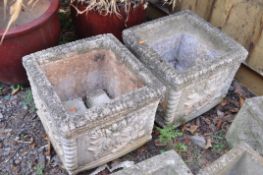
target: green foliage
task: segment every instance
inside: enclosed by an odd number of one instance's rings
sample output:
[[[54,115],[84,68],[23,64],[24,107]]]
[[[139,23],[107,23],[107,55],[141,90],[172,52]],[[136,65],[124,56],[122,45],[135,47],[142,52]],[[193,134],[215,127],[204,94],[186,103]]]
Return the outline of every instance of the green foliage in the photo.
[[[213,135],[213,144],[212,151],[217,152],[221,152],[225,149],[227,145],[224,135],[225,135],[223,131],[220,131],[216,133]]]
[[[72,20],[69,15],[68,13],[62,11],[61,13],[60,11],[58,15],[61,22],[61,27],[64,29],[72,29]]]
[[[31,112],[35,112],[36,110],[35,105],[33,100],[33,96],[31,91],[29,88],[25,93],[25,95],[23,101],[22,100],[23,105],[29,107]]]
[[[188,148],[188,146],[186,144],[182,143],[177,143],[175,146],[176,151],[179,152],[186,152]]]
[[[20,84],[14,84],[16,85],[12,85],[11,88],[12,92],[10,93],[14,94],[19,91],[22,90],[23,90],[23,86]]]
[[[0,82],[0,95],[1,95],[4,88],[2,84]]]
[[[35,174],[38,175],[44,175],[44,167],[42,165],[38,164],[37,165],[35,168]]]
[[[172,141],[178,137],[182,136],[184,134],[181,131],[175,130],[177,128],[173,125],[168,125],[163,128],[157,128],[157,129],[160,133],[159,137],[159,141],[163,144],[166,144]]]
[[[69,31],[73,31],[73,23],[69,13],[67,11],[63,11],[61,9],[58,15],[60,20],[62,31],[63,34],[61,35],[60,42],[58,43],[62,44],[72,41],[75,39],[76,39],[76,37],[74,33],[75,32],[67,32]]]

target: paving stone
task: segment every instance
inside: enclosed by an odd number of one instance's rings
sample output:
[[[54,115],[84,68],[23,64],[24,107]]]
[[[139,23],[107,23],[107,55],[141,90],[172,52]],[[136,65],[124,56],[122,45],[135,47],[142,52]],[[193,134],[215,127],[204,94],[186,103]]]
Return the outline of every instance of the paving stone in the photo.
[[[196,117],[209,110],[221,101],[225,96],[230,86],[235,74],[239,67],[241,62],[244,61],[248,53],[242,46],[216,28],[211,25],[190,11],[184,11],[155,20],[127,29],[123,33],[123,40],[126,45],[163,83],[167,89],[165,98],[162,99],[161,105],[166,114],[161,117],[159,116],[157,121],[162,125],[172,123],[178,126]]]
[[[256,152],[247,144],[243,143],[232,149],[217,160],[207,167],[200,171],[198,175],[262,175],[263,173],[263,158]]]
[[[242,107],[236,116],[228,131],[226,135],[227,142],[232,146],[236,146],[243,142],[245,142],[248,144],[255,150],[261,154],[263,154],[263,134],[262,136],[263,130],[263,98],[262,96],[260,97],[255,97],[248,99],[246,99]]]
[[[80,40],[70,43],[34,53],[23,58],[23,64],[26,69],[32,90],[34,101],[38,110],[38,114],[47,133],[56,151],[63,163],[69,174],[75,174],[83,170],[90,169],[99,166],[117,158],[139,147],[151,139],[151,133],[154,125],[155,113],[161,97],[165,90],[165,88],[137,58],[133,55],[111,34],[107,34]],[[102,89],[106,91],[112,99],[110,103],[105,104],[88,108],[84,114],[74,113],[67,112],[63,103],[69,100],[80,98],[91,97],[95,89]]]
[[[191,171],[190,170],[186,165],[181,158],[175,151],[171,150],[146,160],[139,163],[131,167],[127,168],[124,169],[112,174],[113,175],[192,175]]]

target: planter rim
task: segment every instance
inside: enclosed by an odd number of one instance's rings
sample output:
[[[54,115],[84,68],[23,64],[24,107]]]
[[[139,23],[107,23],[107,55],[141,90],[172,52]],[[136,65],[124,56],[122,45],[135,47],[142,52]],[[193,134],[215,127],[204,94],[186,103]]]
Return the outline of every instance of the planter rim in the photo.
[[[49,111],[53,111],[57,118],[50,117],[50,115],[45,115],[58,129],[62,137],[69,138],[75,133],[81,133],[88,128],[94,128],[104,126],[106,121],[112,120],[117,121],[124,112],[128,113],[138,107],[141,107],[154,101],[159,100],[166,89],[160,81],[154,76],[151,73],[120,41],[111,34],[103,34],[75,41],[58,46],[39,51],[23,57],[23,64],[27,71],[28,75],[32,76],[31,81],[35,83],[38,93],[45,94],[40,96],[41,100],[45,102],[46,107]],[[111,50],[117,54],[126,66],[131,70],[138,73],[138,75],[144,83],[144,86],[133,91],[122,95],[113,100],[109,103],[101,106],[95,106],[89,109],[83,114],[74,114],[72,115],[66,112],[59,97],[48,79],[40,67],[41,65],[54,62],[56,57],[60,60],[64,59],[67,54],[77,53],[82,51],[89,52],[90,49],[95,49],[98,48],[102,48]],[[49,101],[49,96],[53,96],[53,100]],[[137,99],[133,97],[137,95]]]
[[[199,76],[204,78],[206,76],[217,70],[221,67],[227,64],[231,64],[238,65],[245,60],[248,54],[247,50],[240,44],[224,33],[220,30],[197,15],[189,10],[184,10],[174,14],[150,21],[146,22],[142,24],[125,29],[122,33],[122,36],[125,44],[130,47],[135,52],[139,55],[143,55],[145,57],[142,59],[149,61],[151,65],[153,65],[160,75],[160,79],[161,79],[174,89],[180,89]],[[199,65],[194,66],[188,70],[182,73],[177,72],[172,66],[164,61],[158,53],[154,50],[146,43],[142,44],[138,44],[141,40],[145,40],[140,36],[138,35],[138,31],[145,31],[149,30],[149,27],[156,28],[155,24],[158,25],[168,23],[179,20],[179,19],[184,20],[191,24],[192,23],[196,25],[202,29],[200,30],[206,31],[208,35],[212,36],[213,35],[217,38],[219,38],[225,42],[224,44],[227,48],[224,52],[224,54],[217,59],[205,61],[205,62]]]
[[[7,33],[5,37],[4,41],[8,38],[14,37],[16,36],[32,30],[33,30],[44,23],[57,11],[58,11],[59,7],[59,0],[50,0],[50,4],[47,10],[39,17],[35,19],[30,22],[27,23],[20,26],[15,27],[11,27]],[[0,37],[2,37],[4,32],[4,30],[2,29],[0,29]]]

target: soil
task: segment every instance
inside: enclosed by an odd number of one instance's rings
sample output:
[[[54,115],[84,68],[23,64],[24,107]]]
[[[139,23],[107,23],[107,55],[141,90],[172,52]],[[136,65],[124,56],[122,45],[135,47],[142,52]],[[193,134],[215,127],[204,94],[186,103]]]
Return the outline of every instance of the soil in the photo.
[[[19,85],[8,85],[0,84],[0,175],[18,175],[22,174],[29,175],[39,175],[48,174],[65,175],[67,174],[51,145],[42,125],[36,113],[30,87],[23,87]],[[241,86],[238,82],[234,81],[231,86],[227,95],[223,101],[215,107],[201,116],[176,129],[184,134],[174,139],[167,144],[160,143],[159,138],[160,133],[156,125],[152,133],[153,139],[138,149],[112,162],[108,163],[109,168],[114,163],[122,162],[128,160],[136,163],[142,161],[169,149],[175,149],[182,157],[191,170],[195,174],[202,168],[210,164],[230,149],[225,141],[225,135],[235,116],[244,102],[246,98],[255,96],[245,88]],[[60,18],[62,22],[62,31],[61,44],[75,39],[75,37],[70,20],[67,20],[69,15],[68,10],[62,9],[60,12]],[[193,143],[190,139],[192,135],[198,135],[206,140],[206,147],[202,148]],[[106,175],[110,173],[108,169],[102,170],[97,175]],[[95,170],[90,170],[79,174],[83,175],[89,174]],[[185,147],[178,147],[179,144]]]

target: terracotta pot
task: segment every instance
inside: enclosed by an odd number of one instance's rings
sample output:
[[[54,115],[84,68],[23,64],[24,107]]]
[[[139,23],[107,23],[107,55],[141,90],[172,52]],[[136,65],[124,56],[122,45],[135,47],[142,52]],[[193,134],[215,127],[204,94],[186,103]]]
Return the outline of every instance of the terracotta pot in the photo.
[[[28,23],[10,29],[5,37],[4,41],[0,47],[0,81],[8,84],[13,83],[27,83],[27,79],[25,71],[22,65],[22,57],[28,54],[50,47],[56,45],[58,42],[60,34],[60,28],[59,19],[57,14],[59,7],[59,0],[50,0],[50,4],[48,8],[41,16],[34,20]],[[0,29],[0,38],[3,35],[4,29]]]
[[[120,10],[121,17],[114,14],[109,15],[105,15],[99,14],[99,12],[94,10],[87,13],[81,14],[77,14],[76,10],[73,8],[71,8],[73,19],[75,26],[77,35],[80,37],[87,37],[95,35],[107,33],[111,33],[115,35],[118,39],[122,40],[122,32],[125,28],[133,26],[139,24],[143,22],[145,18],[145,9],[143,4],[141,4],[136,7],[132,8],[131,9],[129,13],[128,19],[126,23],[125,22],[127,15],[124,11],[124,9]],[[83,10],[87,7],[86,6],[78,3],[79,4],[74,4],[79,10]]]

